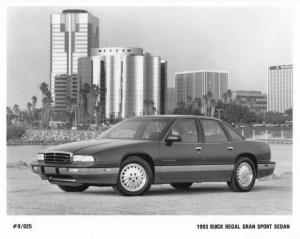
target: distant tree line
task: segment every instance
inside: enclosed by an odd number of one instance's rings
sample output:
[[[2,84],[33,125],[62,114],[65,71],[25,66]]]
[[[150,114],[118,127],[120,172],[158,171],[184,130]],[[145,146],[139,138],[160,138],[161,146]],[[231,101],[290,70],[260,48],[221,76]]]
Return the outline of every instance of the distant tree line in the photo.
[[[238,95],[235,99],[232,99],[232,93],[230,89],[222,95],[222,99],[216,100],[213,95],[210,91],[205,95],[201,98],[192,99],[191,95],[187,97],[186,101],[182,101],[178,102],[176,107],[173,112],[174,114],[185,115],[197,115],[215,117],[219,118],[229,123],[234,124],[245,124],[260,123],[281,124],[287,121],[292,121],[292,109],[287,109],[285,113],[273,112],[262,112],[258,113],[254,111],[254,101],[252,97],[247,97],[247,106],[243,106],[241,103],[241,99]]]
[[[16,124],[25,124],[34,127],[44,128],[45,129],[50,127],[50,121],[57,121],[65,123],[63,127],[70,128],[74,125],[81,125],[83,129],[87,129],[92,124],[96,124],[97,126],[104,121],[104,107],[97,99],[101,91],[104,93],[105,89],[99,89],[99,87],[95,85],[90,86],[87,82],[80,86],[78,100],[67,96],[66,99],[66,109],[62,111],[55,110],[52,106],[53,101],[48,83],[42,82],[39,88],[42,95],[41,104],[41,108],[37,109],[36,106],[38,100],[36,96],[31,97],[31,102],[27,102],[26,109],[21,110],[19,105],[15,104],[12,108],[7,106],[7,125]],[[106,120],[110,123],[118,121],[114,116]]]
[[[41,103],[41,108],[36,107],[38,100],[36,96],[32,96],[31,100],[27,104],[25,109],[21,110],[19,105],[15,104],[12,108],[7,106],[6,110],[7,124],[26,124],[32,127],[49,128],[50,121],[58,121],[64,123],[63,127],[70,128],[74,125],[81,125],[83,129],[88,129],[93,123],[97,127],[104,122],[109,124],[113,124],[121,120],[121,115],[116,116],[112,114],[106,119],[104,113],[104,105],[98,101],[100,95],[105,93],[106,89],[101,89],[97,86],[86,83],[80,86],[78,100],[67,96],[66,101],[66,111],[54,111],[51,105],[53,101],[51,95],[48,84],[44,82],[39,86],[42,96]],[[293,109],[287,109],[284,113],[274,112],[264,112],[258,113],[253,110],[255,101],[250,96],[247,100],[247,106],[242,106],[240,96],[233,99],[231,89],[223,94],[222,99],[216,100],[212,92],[209,92],[201,98],[193,98],[189,95],[185,101],[179,102],[173,112],[174,114],[191,115],[200,115],[220,118],[227,122],[235,124],[269,123],[274,124],[281,124],[287,121],[292,121],[293,113]],[[144,110],[143,115],[152,115],[157,113],[157,109],[152,99],[144,99],[143,105]]]

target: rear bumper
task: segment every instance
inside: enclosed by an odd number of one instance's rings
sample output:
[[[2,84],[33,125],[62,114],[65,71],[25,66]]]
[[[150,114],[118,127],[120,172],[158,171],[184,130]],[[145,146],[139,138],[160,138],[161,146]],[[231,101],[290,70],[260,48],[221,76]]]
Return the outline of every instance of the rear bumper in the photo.
[[[274,162],[269,162],[267,163],[258,163],[257,166],[257,178],[259,178],[272,175],[274,171],[276,163]]]
[[[119,167],[89,167],[81,165],[82,166],[66,165],[48,165],[36,163],[32,163],[31,168],[32,172],[38,174],[43,180],[48,180],[52,183],[64,185],[84,184],[97,185],[101,186],[102,185],[115,185],[117,182],[117,178],[119,170]]]

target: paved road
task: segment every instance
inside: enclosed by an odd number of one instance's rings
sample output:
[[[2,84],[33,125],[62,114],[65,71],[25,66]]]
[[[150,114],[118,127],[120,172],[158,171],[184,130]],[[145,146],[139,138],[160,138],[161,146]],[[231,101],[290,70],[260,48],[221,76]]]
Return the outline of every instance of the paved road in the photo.
[[[128,197],[120,196],[114,193],[111,187],[90,187],[87,191],[80,193],[68,193],[60,191],[55,185],[50,184],[46,181],[42,181],[38,176],[30,172],[29,167],[9,167],[7,170],[7,213],[10,215],[120,215],[137,215],[135,214],[150,215],[154,214],[163,215],[227,215],[266,214],[273,215],[292,214],[292,178],[290,173],[282,174],[279,178],[270,180],[257,181],[254,190],[248,193],[236,193],[230,191],[225,183],[212,183],[194,184],[188,191],[179,191],[174,189],[168,185],[154,185],[146,195],[139,197]]]

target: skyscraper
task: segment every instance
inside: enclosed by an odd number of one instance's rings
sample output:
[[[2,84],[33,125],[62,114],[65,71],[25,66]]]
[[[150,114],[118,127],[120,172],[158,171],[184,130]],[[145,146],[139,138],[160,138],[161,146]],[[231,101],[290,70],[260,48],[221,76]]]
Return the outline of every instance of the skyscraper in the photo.
[[[279,65],[277,66],[272,66],[268,67],[268,111],[284,112],[285,110],[293,107],[293,101],[292,103],[293,95],[293,65]]]
[[[144,53],[142,48],[138,48],[111,47],[109,48],[103,48],[93,49],[92,56],[88,57],[79,58],[79,79],[81,86],[85,83],[98,85],[100,89],[99,103],[105,108],[105,118],[124,118],[146,114],[164,114],[165,110],[167,79],[167,62],[158,56],[153,56],[149,53]]]
[[[99,47],[99,19],[86,11],[73,9],[71,10],[65,10],[61,13],[57,13],[51,14],[50,37],[50,44],[51,48],[50,53],[50,88],[53,101],[52,106],[57,110],[66,110],[66,102],[67,96],[76,100],[78,89],[77,77],[78,69],[78,58],[91,55],[91,48]]]
[[[224,71],[212,71],[201,70],[197,71],[189,71],[179,72],[175,73],[175,98],[176,104],[180,102],[187,102],[187,97],[191,97],[193,99],[198,98],[202,99],[204,95],[206,95],[209,91],[212,92],[213,96],[216,100],[220,99],[227,90],[228,88],[228,72]]]

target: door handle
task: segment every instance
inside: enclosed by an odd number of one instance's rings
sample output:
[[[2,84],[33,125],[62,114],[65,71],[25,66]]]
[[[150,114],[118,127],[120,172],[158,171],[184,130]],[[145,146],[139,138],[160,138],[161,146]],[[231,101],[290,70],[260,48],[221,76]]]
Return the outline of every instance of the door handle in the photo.
[[[197,151],[201,151],[202,149],[202,147],[197,147],[195,148]]]
[[[235,148],[231,146],[230,146],[226,148],[229,150],[233,150]]]

